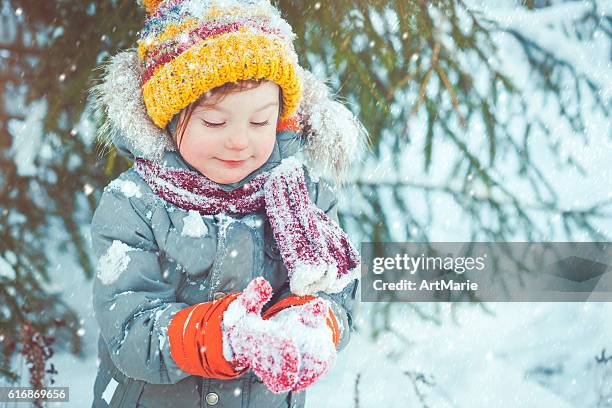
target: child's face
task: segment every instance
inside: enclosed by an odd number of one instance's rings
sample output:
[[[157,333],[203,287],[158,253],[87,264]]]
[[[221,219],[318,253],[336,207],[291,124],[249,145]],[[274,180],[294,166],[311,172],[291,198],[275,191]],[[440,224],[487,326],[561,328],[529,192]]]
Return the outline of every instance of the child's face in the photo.
[[[184,133],[180,143],[180,153],[188,163],[214,182],[225,184],[238,182],[265,163],[270,156],[275,144],[277,121],[279,113],[279,85],[270,81],[266,81],[255,88],[228,94],[219,102],[212,106],[199,106],[194,109],[189,120],[185,125]],[[183,122],[184,110],[179,117],[179,123]],[[210,102],[204,101],[205,105]]]

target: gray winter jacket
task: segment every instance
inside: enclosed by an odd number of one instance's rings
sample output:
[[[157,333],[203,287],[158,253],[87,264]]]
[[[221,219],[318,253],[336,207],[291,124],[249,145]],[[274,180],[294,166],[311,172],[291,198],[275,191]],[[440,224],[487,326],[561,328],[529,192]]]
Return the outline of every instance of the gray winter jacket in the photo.
[[[286,271],[264,212],[238,216],[218,215],[201,217],[209,232],[200,238],[182,233],[187,212],[158,198],[134,169],[130,168],[105,188],[93,217],[91,227],[93,250],[98,261],[104,256],[115,240],[128,246],[129,261],[114,280],[96,278],[93,287],[93,300],[96,319],[100,327],[99,348],[99,371],[95,381],[93,407],[142,407],[150,408],[173,407],[189,408],[204,407],[304,407],[307,392],[274,394],[250,371],[235,380],[220,380],[191,375],[178,368],[170,354],[167,327],[175,312],[194,304],[210,301],[225,294],[243,290],[251,279],[262,275],[273,285],[274,297],[263,310],[289,294]],[[340,326],[339,350],[343,349],[349,340],[357,305],[356,296],[359,282],[355,280],[342,292],[334,295],[318,294],[330,300]],[[291,132],[280,132],[272,155],[262,167],[241,181],[223,187],[230,190],[240,187],[261,172],[277,165],[281,159],[295,153],[300,145]],[[306,170],[307,184],[311,200],[337,221],[335,194],[326,183],[313,181]],[[163,159],[168,166],[196,171],[175,151],[165,151]],[[133,158],[129,145],[115,144],[120,153]]]

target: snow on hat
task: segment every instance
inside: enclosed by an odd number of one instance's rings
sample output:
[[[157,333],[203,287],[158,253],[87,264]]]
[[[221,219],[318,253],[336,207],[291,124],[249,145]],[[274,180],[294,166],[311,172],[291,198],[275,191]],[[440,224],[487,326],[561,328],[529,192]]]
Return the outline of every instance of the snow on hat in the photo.
[[[266,0],[138,0],[149,12],[138,42],[138,52],[144,68],[141,80],[143,97],[150,117],[157,126],[164,128],[174,115],[207,92],[228,82],[253,79],[266,79],[278,84],[282,88],[283,110],[280,116],[281,120],[287,119],[296,112],[301,96],[301,86],[298,76],[298,59],[293,46],[294,34],[291,27],[280,15],[279,11]]]
[[[102,71],[101,81],[90,89],[94,108],[99,115],[104,112],[98,138],[105,147],[109,148],[114,144],[120,153],[145,158],[161,164],[165,151],[175,150],[167,125],[174,115],[205,92],[226,82],[244,79],[266,78],[278,84],[283,89],[283,123],[297,121],[300,135],[305,139],[305,157],[313,176],[321,176],[339,183],[348,180],[349,169],[367,148],[368,132],[351,111],[338,101],[327,85],[298,64],[292,43],[294,35],[290,26],[280,16],[278,10],[265,0],[136,0],[147,10],[148,16],[137,47],[121,51],[103,63],[98,69]]]

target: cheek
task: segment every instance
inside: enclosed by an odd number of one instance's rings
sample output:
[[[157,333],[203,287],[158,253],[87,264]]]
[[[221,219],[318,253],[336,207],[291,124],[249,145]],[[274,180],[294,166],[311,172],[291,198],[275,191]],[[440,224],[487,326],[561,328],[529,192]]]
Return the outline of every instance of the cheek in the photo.
[[[180,150],[185,157],[191,156],[192,157],[205,157],[210,155],[214,152],[215,146],[215,138],[200,129],[188,128],[185,131],[184,137],[182,141]]]
[[[275,145],[276,133],[274,130],[269,132],[265,132],[265,134],[259,135],[261,137],[257,137],[254,143],[256,147],[256,149],[260,155],[269,155],[272,151]]]
[[[203,158],[209,155],[210,151],[209,152],[210,147],[207,143],[203,143],[201,139],[194,138],[186,141],[181,146],[181,151],[185,157],[199,157]]]

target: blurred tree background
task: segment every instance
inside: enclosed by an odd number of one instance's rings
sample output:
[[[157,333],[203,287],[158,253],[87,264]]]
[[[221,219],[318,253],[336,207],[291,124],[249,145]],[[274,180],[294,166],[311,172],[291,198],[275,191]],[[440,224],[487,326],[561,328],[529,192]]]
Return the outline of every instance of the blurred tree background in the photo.
[[[563,192],[553,186],[556,174],[542,168],[541,154],[545,150],[558,169],[568,167],[587,174],[573,149],[568,149],[565,138],[587,142],[593,131],[584,112],[604,119],[596,130],[610,138],[610,85],[599,72],[586,70],[571,53],[560,53],[558,43],[544,41],[528,28],[536,24],[562,36],[570,44],[590,43],[612,56],[612,13],[602,2],[524,1],[516,16],[497,15],[494,1],[472,6],[476,2],[407,0],[376,1],[348,0],[329,2],[282,0],[275,2],[298,36],[296,46],[301,64],[324,79],[363,121],[371,136],[371,153],[357,170],[347,192],[353,199],[341,207],[340,220],[356,241],[431,241],[431,225],[463,224],[465,241],[543,241],[562,237],[567,240],[606,241],[610,238],[597,222],[609,218],[612,197],[585,205],[567,205]],[[31,384],[40,384],[45,373],[54,371],[45,364],[53,350],[64,349],[81,354],[80,315],[69,307],[49,279],[48,243],[59,238],[49,235],[49,223],[58,220],[69,235],[61,247],[77,260],[82,272],[90,279],[94,273],[84,226],[88,225],[103,187],[132,164],[113,151],[103,157],[95,140],[95,130],[101,119],[92,114],[87,92],[101,73],[94,68],[120,50],[134,45],[145,14],[131,0],[67,1],[0,0],[0,319],[0,375],[10,380],[18,378],[9,361],[20,352],[29,363]],[[515,43],[516,58],[523,59],[530,88],[517,85],[515,76],[504,64],[495,37]],[[407,305],[375,304],[370,315],[376,333],[387,330],[390,309]],[[558,3],[579,6],[565,14],[550,16],[545,11]],[[410,306],[419,316],[437,321],[435,307]],[[462,216],[450,220],[448,214],[436,210],[443,201]],[[422,176],[412,178],[406,167]],[[521,186],[508,182],[519,178]]]

